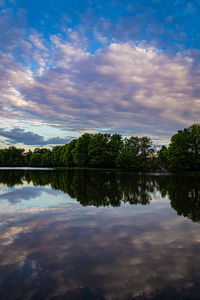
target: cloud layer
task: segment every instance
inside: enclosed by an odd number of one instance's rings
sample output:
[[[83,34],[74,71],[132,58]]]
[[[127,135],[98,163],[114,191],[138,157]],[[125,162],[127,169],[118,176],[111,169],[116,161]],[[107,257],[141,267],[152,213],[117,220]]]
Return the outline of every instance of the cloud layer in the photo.
[[[52,126],[57,126],[64,130],[85,131],[89,130],[117,132],[127,135],[148,135],[156,139],[167,139],[179,129],[199,121],[200,107],[200,90],[199,51],[195,49],[168,53],[147,40],[143,41],[116,38],[111,41],[106,37],[107,33],[98,31],[98,21],[94,30],[97,40],[101,40],[103,46],[93,52],[89,51],[89,45],[84,30],[77,31],[67,26],[65,33],[48,34],[48,37],[36,29],[26,30],[25,12],[21,9],[15,12],[11,9],[5,8],[1,12],[1,26],[3,30],[1,40],[3,47],[0,53],[0,117],[8,119],[29,120],[29,122],[43,122]],[[44,144],[44,139],[31,133],[19,132],[19,129],[15,129],[23,141],[22,135],[30,138],[31,146],[34,140],[40,145]],[[122,29],[123,20],[118,22],[118,38]],[[192,1],[187,12],[191,14],[195,7]],[[12,131],[7,133],[3,129],[2,136],[12,135]],[[129,6],[130,11],[138,8]],[[54,143],[59,143],[57,137]],[[169,15],[168,22],[172,21]],[[11,137],[14,143],[16,138]],[[8,30],[11,34],[7,35]]]

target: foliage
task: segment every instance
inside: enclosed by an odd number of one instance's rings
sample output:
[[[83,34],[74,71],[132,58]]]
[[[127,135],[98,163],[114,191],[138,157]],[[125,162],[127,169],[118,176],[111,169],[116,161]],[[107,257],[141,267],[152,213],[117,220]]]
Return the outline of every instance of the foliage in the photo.
[[[50,167],[51,165],[51,158],[52,154],[51,150],[47,149],[44,150],[46,151],[42,153],[41,158],[41,166],[44,167]]]
[[[169,154],[168,152],[169,165],[170,169],[175,170],[200,170],[200,124],[193,124],[193,125],[183,130],[179,130],[171,139],[171,143],[169,146]]]
[[[74,167],[75,164],[73,159],[73,155],[77,140],[72,140],[69,144],[65,145],[62,149],[61,156],[61,163],[63,166],[70,167]]]
[[[24,149],[13,147],[15,146],[10,146],[9,148],[3,149],[1,150],[0,161],[1,166],[16,167],[18,166],[19,167],[23,166],[25,162],[25,154],[24,156],[25,151]]]
[[[162,146],[162,148],[158,151],[157,156],[157,164],[162,168],[163,168],[167,169],[169,164],[168,155],[168,148],[166,146]]]
[[[40,153],[36,152],[37,153],[32,153],[30,157],[30,160],[29,165],[32,167],[40,167],[41,165],[41,159],[42,155]]]
[[[74,149],[73,152],[73,159],[75,166],[84,167],[88,167],[89,165],[88,148],[92,138],[92,135],[87,133],[85,133],[78,139]]]
[[[92,138],[88,147],[88,156],[90,164],[90,166],[95,167],[106,167],[109,163],[109,150],[110,134],[100,134],[100,133],[92,136]]]
[[[0,167],[15,167],[29,166],[34,167],[77,167],[108,168],[118,168],[144,171],[149,170],[159,170],[163,169],[172,170],[200,170],[200,124],[194,124],[191,126],[179,131],[171,138],[171,142],[168,149],[165,145],[157,152],[154,149],[153,144],[150,138],[145,136],[141,137],[133,136],[123,139],[120,134],[100,134],[102,133],[92,134],[86,133],[77,139],[73,140],[67,144],[62,146],[56,146],[51,149],[41,148],[36,148],[33,152],[30,150],[26,152],[22,149],[11,146],[5,149],[0,149]]]
[[[64,146],[55,146],[54,148],[53,146],[51,157],[51,166],[55,166],[54,167],[58,166],[62,166],[61,161],[61,155],[62,147]]]

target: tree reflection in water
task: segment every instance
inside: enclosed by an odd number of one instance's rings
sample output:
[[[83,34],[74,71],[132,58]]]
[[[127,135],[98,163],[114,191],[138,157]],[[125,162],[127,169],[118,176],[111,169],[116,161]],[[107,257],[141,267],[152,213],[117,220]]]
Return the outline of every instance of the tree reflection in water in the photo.
[[[196,222],[200,222],[200,174],[196,173],[166,175],[164,174],[159,176],[155,174],[139,174],[128,172],[75,170],[61,171],[51,170],[47,171],[37,170],[4,170],[0,172],[0,182],[6,184],[11,187],[17,184],[23,185],[24,182],[32,183],[36,186],[40,186],[51,185],[52,189],[60,190],[79,202],[84,206],[90,205],[99,207],[102,206],[110,206],[117,207],[124,203],[135,205],[139,204],[144,205],[150,204],[152,199],[152,195],[159,191],[163,197],[168,196],[171,202],[171,206],[176,210],[178,215],[182,215]]]

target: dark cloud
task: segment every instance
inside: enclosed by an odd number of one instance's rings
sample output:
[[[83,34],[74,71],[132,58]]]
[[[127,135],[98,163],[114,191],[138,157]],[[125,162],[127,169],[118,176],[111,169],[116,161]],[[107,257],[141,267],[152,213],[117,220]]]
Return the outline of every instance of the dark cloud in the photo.
[[[68,143],[70,139],[68,138],[61,138],[57,137],[51,138],[45,140],[43,136],[39,135],[29,131],[26,132],[24,129],[18,128],[14,128],[9,131],[2,128],[0,128],[0,136],[7,138],[10,143],[22,143],[26,145],[33,145],[37,146],[52,145],[64,144]]]

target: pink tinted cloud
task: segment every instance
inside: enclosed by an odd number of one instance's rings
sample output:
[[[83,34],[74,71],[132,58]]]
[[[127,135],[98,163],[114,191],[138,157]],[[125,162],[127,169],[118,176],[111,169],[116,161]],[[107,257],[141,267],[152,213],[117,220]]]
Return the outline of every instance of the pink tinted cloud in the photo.
[[[152,134],[158,137],[167,133],[172,134],[181,127],[189,125],[199,120],[200,89],[199,68],[195,66],[193,57],[187,53],[179,53],[169,56],[157,49],[146,45],[129,43],[112,43],[108,46],[91,54],[77,42],[78,38],[77,32],[75,42],[66,41],[61,35],[50,36],[48,44],[41,33],[33,32],[25,40],[24,29],[15,28],[19,36],[17,44],[14,38],[6,42],[5,47],[6,51],[0,51],[0,91],[1,95],[0,104],[2,108],[1,116],[13,118],[13,114],[17,112],[24,119],[34,119],[46,122],[59,124],[62,129],[85,130],[99,128],[108,128],[112,131],[120,132],[124,134]],[[27,63],[25,64],[16,59],[13,50],[14,44],[21,49]],[[5,17],[4,22],[9,22]],[[37,66],[34,70],[33,64]],[[8,14],[7,10],[4,14]]]

